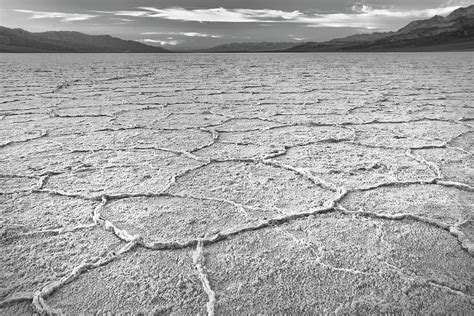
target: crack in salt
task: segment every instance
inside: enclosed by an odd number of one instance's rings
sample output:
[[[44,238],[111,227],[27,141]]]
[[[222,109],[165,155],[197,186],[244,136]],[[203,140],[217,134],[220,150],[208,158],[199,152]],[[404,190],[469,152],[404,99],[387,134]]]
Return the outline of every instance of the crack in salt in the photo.
[[[198,240],[197,244],[196,249],[193,255],[193,263],[195,266],[202,284],[204,290],[208,297],[208,301],[206,305],[208,315],[211,316],[215,315],[216,296],[210,285],[208,274],[206,273],[204,264],[205,262],[205,258],[203,254],[203,244],[202,240]]]

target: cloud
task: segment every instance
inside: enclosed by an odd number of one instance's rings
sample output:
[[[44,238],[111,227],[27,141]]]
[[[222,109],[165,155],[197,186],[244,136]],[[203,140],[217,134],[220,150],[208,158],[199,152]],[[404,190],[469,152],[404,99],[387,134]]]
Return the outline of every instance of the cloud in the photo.
[[[97,17],[97,15],[85,14],[74,13],[52,12],[35,11],[29,10],[23,10],[15,9],[17,10],[12,10],[18,12],[31,14],[31,19],[59,19],[64,22],[81,21],[91,19]]]
[[[267,9],[227,9],[222,7],[205,9],[187,9],[180,7],[175,7],[160,9],[152,7],[140,7],[135,11],[116,11],[112,14],[123,16],[144,17],[183,21],[206,22],[237,23],[295,23],[306,24],[312,27],[347,27],[369,29],[387,28],[392,24],[396,24],[405,23],[410,20],[428,18],[435,15],[445,15],[460,7],[459,5],[453,5],[437,8],[418,10],[384,9],[379,9],[366,5],[354,5],[351,12],[347,13],[304,13],[300,11],[287,11]],[[188,32],[191,34],[200,34],[198,33]]]
[[[227,9],[220,7],[221,8],[199,9],[190,10],[180,7],[176,7],[161,9],[150,7],[139,7],[144,11],[120,11],[114,12],[115,15],[136,16],[159,18],[173,20],[203,22],[224,22],[231,23],[266,22],[289,21],[303,15],[300,11],[287,11],[267,9],[261,9],[257,10],[253,9]]]
[[[207,34],[203,33],[193,32],[180,32],[179,35],[181,35],[191,37],[205,37],[216,38],[220,38],[223,36],[219,35]]]
[[[113,12],[98,11],[100,12],[113,14],[117,16],[122,16],[141,17],[145,17],[149,16],[149,13],[145,11],[117,11]]]
[[[444,6],[464,6],[462,7],[473,5],[472,0],[447,0],[444,4]]]
[[[142,35],[165,35],[162,38],[166,37],[166,39],[152,39],[148,38],[140,40],[145,43],[158,44],[163,46],[170,45],[174,46],[183,43],[183,40],[177,40],[172,36],[193,37],[218,38],[223,37],[220,35],[208,34],[204,33],[192,32],[143,32]]]
[[[139,40],[145,43],[148,43],[164,45],[172,45],[172,46],[176,45],[180,43],[180,41],[175,40],[168,38],[168,40],[163,40],[147,39],[143,39]]]
[[[409,10],[376,8],[366,5],[354,5],[348,13],[305,13],[297,10],[293,11],[287,11],[268,9],[227,9],[222,7],[205,9],[187,9],[180,7],[173,7],[160,9],[152,7],[140,7],[136,10],[124,11],[92,11],[101,14],[109,14],[119,17],[124,17],[123,22],[130,21],[125,17],[144,18],[156,18],[169,20],[202,22],[239,23],[283,23],[294,23],[305,24],[311,27],[349,27],[369,30],[374,29],[387,29],[394,25],[401,25],[415,19],[422,19],[437,15],[446,15],[461,6],[453,5],[437,8],[417,10]],[[18,12],[31,14],[32,19],[56,18],[66,22],[88,20],[98,15],[89,14],[54,12],[48,12],[25,10],[13,10]],[[166,33],[183,36],[219,38],[221,36],[195,32],[181,32],[179,33]],[[461,3],[455,0],[450,0],[446,3]],[[156,34],[150,32],[145,34]]]
[[[191,37],[199,37],[216,38],[220,38],[223,36],[219,35],[209,34],[204,33],[192,32],[143,32],[142,35],[177,35]]]

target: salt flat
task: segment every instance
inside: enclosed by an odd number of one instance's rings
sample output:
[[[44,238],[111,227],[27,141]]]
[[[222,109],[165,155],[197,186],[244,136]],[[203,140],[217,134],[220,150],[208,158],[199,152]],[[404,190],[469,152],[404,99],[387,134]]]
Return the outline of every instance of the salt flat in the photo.
[[[162,55],[108,54],[25,54],[0,56],[2,89],[0,102],[1,314],[63,313],[68,314],[111,312],[191,314],[264,313],[468,313],[474,311],[473,141],[474,53],[355,54],[170,54]]]

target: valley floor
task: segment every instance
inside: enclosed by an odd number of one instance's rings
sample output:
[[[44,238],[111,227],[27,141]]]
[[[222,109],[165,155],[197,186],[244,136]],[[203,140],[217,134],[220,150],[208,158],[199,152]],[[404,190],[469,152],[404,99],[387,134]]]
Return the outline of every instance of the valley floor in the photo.
[[[4,91],[0,104],[0,183],[1,237],[0,315],[47,313],[75,314],[109,312],[196,314],[355,313],[468,313],[474,310],[473,263],[474,246],[473,203],[474,180],[473,155],[472,54],[387,54],[151,55],[3,55],[2,68]]]

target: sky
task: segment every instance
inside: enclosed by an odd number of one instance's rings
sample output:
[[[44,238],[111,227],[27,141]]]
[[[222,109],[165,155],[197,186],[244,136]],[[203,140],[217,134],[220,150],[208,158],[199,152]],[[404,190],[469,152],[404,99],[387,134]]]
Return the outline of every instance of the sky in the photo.
[[[459,7],[474,4],[474,0],[300,0],[123,0],[0,0],[0,25],[13,28],[22,28],[28,31],[37,32],[56,30],[77,31],[89,34],[107,34],[125,39],[135,40],[151,45],[160,46],[171,49],[200,49],[233,42],[256,42],[260,41],[287,42],[324,41],[360,33],[384,32],[397,30],[413,20],[425,19],[437,15],[446,15]]]

